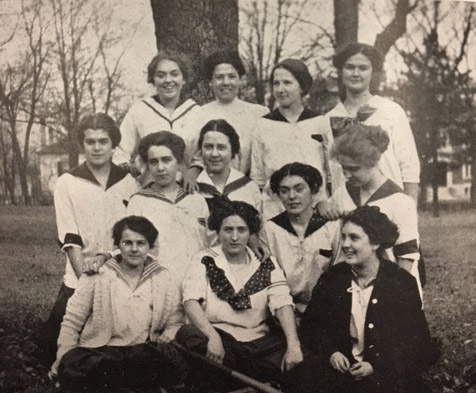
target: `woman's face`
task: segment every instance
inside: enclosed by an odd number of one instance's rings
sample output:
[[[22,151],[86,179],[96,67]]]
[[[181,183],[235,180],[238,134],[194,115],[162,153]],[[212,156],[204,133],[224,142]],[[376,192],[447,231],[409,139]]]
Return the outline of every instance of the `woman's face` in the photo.
[[[178,162],[171,149],[165,146],[151,146],[148,151],[148,159],[147,166],[157,184],[161,187],[167,187],[176,181],[176,178],[179,167]]]
[[[346,89],[354,94],[362,93],[368,91],[369,89],[372,76],[372,64],[368,57],[360,53],[352,56],[344,63],[342,70],[342,82]]]
[[[342,248],[345,258],[346,263],[353,266],[362,266],[374,259],[378,247],[379,246],[371,243],[369,238],[361,226],[348,221],[343,227],[341,232]]]
[[[283,68],[278,68],[274,70],[273,79],[273,94],[280,107],[285,108],[291,107],[294,103],[300,103],[302,99],[302,90],[298,81],[291,72]]]
[[[298,215],[309,209],[312,209],[312,195],[311,189],[306,181],[300,176],[293,175],[291,176],[287,176],[282,179],[279,185],[278,195],[282,202],[286,210],[289,214]]]
[[[129,269],[133,269],[137,268],[142,267],[147,257],[150,247],[149,243],[143,235],[139,233],[126,228],[123,232],[119,244],[119,248],[121,252],[122,258],[121,265]]]
[[[223,63],[217,65],[214,70],[211,82],[212,88],[213,91],[217,100],[222,103],[229,103],[235,99],[238,94],[240,86],[240,77],[238,72],[233,65],[227,63]]]
[[[250,237],[250,231],[245,221],[239,215],[234,215],[225,218],[222,222],[220,229],[218,233],[218,237],[225,255],[230,256],[235,256],[244,253]]]
[[[232,156],[232,148],[228,136],[220,132],[214,131],[208,131],[204,136],[201,148],[202,157],[208,173],[215,174],[220,174],[229,169]]]
[[[84,133],[83,147],[86,160],[89,166],[98,169],[110,164],[114,150],[112,141],[107,131],[103,129],[87,129]]]
[[[342,167],[344,175],[350,184],[354,186],[361,187],[367,184],[372,179],[373,173],[373,169],[376,167],[371,167],[365,166],[359,163],[352,158],[347,156],[339,156],[338,159],[339,162]]]
[[[170,102],[179,99],[182,89],[185,84],[185,80],[182,72],[178,64],[174,61],[165,59],[159,62],[156,69],[153,80],[159,99],[163,102]]]

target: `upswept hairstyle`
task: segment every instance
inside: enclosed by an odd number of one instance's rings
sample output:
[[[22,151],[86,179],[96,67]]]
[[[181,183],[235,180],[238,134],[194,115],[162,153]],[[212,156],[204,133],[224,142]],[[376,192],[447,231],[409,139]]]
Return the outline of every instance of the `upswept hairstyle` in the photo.
[[[211,120],[204,125],[201,130],[198,141],[198,148],[201,149],[203,142],[205,136],[207,132],[214,131],[219,132],[227,136],[229,140],[231,146],[232,154],[232,158],[239,153],[240,149],[240,140],[239,136],[236,131],[226,120],[222,119],[214,119],[216,120]]]
[[[333,65],[339,70],[341,70],[348,59],[353,56],[360,53],[367,57],[370,61],[372,65],[373,70],[377,71],[381,70],[383,63],[383,57],[379,51],[373,46],[361,43],[351,43],[346,46],[333,57]]]
[[[208,220],[208,226],[210,230],[214,230],[218,233],[221,227],[223,220],[231,216],[238,216],[244,220],[251,234],[258,233],[261,227],[261,222],[259,212],[254,207],[247,203],[239,201],[223,201],[214,208],[211,213]]]
[[[117,147],[121,140],[121,135],[120,131],[115,122],[111,117],[104,113],[96,113],[92,114],[88,114],[82,117],[76,129],[77,139],[80,147],[83,147],[85,136],[85,131],[89,129],[95,130],[102,129],[107,132],[112,142],[113,148]]]
[[[140,156],[144,163],[148,163],[148,151],[151,146],[164,146],[170,149],[175,157],[179,163],[183,163],[185,148],[186,146],[184,140],[179,136],[171,132],[167,131],[160,131],[158,132],[152,133],[142,138],[139,143],[138,150]]]
[[[398,226],[388,218],[388,216],[381,212],[378,206],[362,206],[359,207],[343,218],[343,224],[350,222],[359,226],[360,226],[367,235],[371,243],[375,245],[380,245],[379,249],[386,249],[394,246],[399,236]]]
[[[231,64],[235,69],[241,78],[246,72],[244,65],[237,51],[229,50],[225,50],[223,51],[218,51],[213,53],[205,59],[203,66],[203,71],[207,80],[211,80],[215,69],[219,64]]]
[[[316,194],[319,190],[323,182],[321,174],[317,169],[312,166],[298,162],[294,162],[285,165],[273,173],[270,179],[270,187],[273,193],[279,195],[280,184],[283,179],[288,176],[298,176],[302,178],[307,183],[311,190],[311,194]]]
[[[389,138],[388,133],[379,126],[371,126],[359,124],[349,125],[344,133],[336,139],[333,147],[331,151],[331,157],[339,161],[341,156],[346,156],[351,158],[361,165],[368,167],[372,167],[377,165],[383,152],[387,150],[389,143]]]
[[[290,58],[287,58],[278,63],[273,69],[270,76],[270,82],[272,87],[274,84],[274,74],[277,69],[281,68],[286,70],[292,74],[298,82],[301,88],[302,92],[302,97],[308,94],[312,86],[313,80],[308,68],[302,60]]]
[[[158,236],[158,231],[156,228],[149,220],[142,216],[137,216],[131,215],[120,220],[114,224],[112,232],[113,241],[115,246],[119,246],[120,241],[122,237],[124,231],[127,229],[138,233],[145,237],[148,242],[150,247],[152,247],[156,241]]]
[[[189,82],[192,76],[191,71],[191,65],[189,60],[187,56],[182,53],[169,50],[164,50],[158,52],[156,56],[153,57],[149,64],[147,68],[147,81],[150,85],[154,83],[154,76],[156,72],[157,67],[160,62],[164,60],[169,60],[174,62],[177,64],[181,71],[185,81]]]
[[[372,67],[372,75],[369,88],[371,94],[377,94],[379,89],[379,79],[382,72],[384,58],[378,50],[372,46],[361,43],[350,43],[340,51],[333,57],[333,65],[337,68],[338,72],[339,88],[341,99],[344,102],[346,95],[346,90],[342,83],[342,72],[344,65],[349,58],[359,53],[367,57],[371,63]]]

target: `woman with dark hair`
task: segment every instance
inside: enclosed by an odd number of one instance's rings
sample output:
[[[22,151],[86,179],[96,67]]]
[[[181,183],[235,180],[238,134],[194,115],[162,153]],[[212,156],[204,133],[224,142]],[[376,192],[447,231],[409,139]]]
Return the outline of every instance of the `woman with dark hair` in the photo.
[[[272,92],[278,104],[276,109],[258,121],[257,130],[253,134],[251,168],[250,176],[262,190],[263,204],[263,216],[265,220],[273,217],[284,210],[278,196],[271,193],[269,181],[272,174],[284,165],[291,162],[300,162],[311,165],[320,171],[324,177],[327,184],[328,174],[325,156],[325,147],[328,136],[328,128],[324,118],[304,107],[303,99],[308,93],[312,85],[312,78],[307,67],[302,61],[295,59],[285,59],[275,66],[271,74]],[[315,196],[315,202],[323,200],[327,198],[326,187],[321,187],[319,191]]]
[[[241,172],[233,168],[231,164],[234,157],[239,154],[241,145],[239,136],[233,127],[226,120],[220,119],[210,120],[201,130],[198,142],[198,146],[205,168],[196,179],[200,194],[206,198],[210,210],[218,203],[224,200],[236,200],[248,203],[261,211],[261,195],[258,186],[250,179]]]
[[[245,74],[245,68],[241,59],[237,52],[228,50],[213,53],[204,60],[204,72],[206,77],[209,82],[215,98],[216,99],[202,106],[202,116],[201,125],[202,125],[213,119],[224,119],[234,128],[239,137],[240,141],[241,149],[233,158],[231,162],[231,167],[247,175],[249,174],[251,161],[251,146],[252,134],[256,127],[256,123],[258,119],[270,111],[264,106],[244,101],[238,97],[242,78]]]
[[[156,94],[146,98],[134,104],[127,113],[121,125],[122,140],[114,156],[114,162],[120,165],[124,165],[130,168],[136,173],[145,171],[144,163],[136,159],[139,140],[150,133],[165,130],[173,132],[184,139],[186,146],[184,161],[185,169],[189,165],[196,149],[196,141],[197,137],[196,124],[200,117],[201,110],[197,103],[188,97],[186,90],[186,85],[191,79],[191,68],[188,60],[183,54],[170,51],[161,51],[151,60],[147,70],[147,81],[156,89]],[[145,175],[140,181],[145,185],[152,180],[149,176]]]
[[[382,70],[383,58],[374,47],[359,43],[351,43],[334,56],[334,65],[338,69],[342,95],[342,101],[332,110],[326,114],[329,119],[334,139],[347,130],[346,126],[351,123],[361,123],[367,125],[378,125],[388,133],[390,141],[387,149],[383,153],[379,166],[385,176],[394,182],[416,201],[418,196],[418,187],[420,171],[420,164],[413,136],[408,119],[403,109],[394,102],[377,95],[377,83],[378,75]],[[333,182],[340,184],[344,181],[341,170],[338,166],[332,165],[333,173]],[[318,208],[322,213],[332,215],[332,211],[326,211],[323,205]]]
[[[125,204],[139,189],[137,182],[126,170],[112,163],[112,156],[121,139],[121,134],[113,119],[104,113],[85,114],[80,120],[76,131],[79,147],[84,154],[85,162],[58,177],[54,192],[54,201],[59,244],[66,257],[66,268],[61,287],[50,314],[42,329],[40,346],[43,350],[45,363],[50,367],[56,356],[56,346],[61,323],[65,312],[68,299],[73,293],[83,272],[96,268],[96,255],[102,251],[111,249],[112,243],[110,231],[114,223],[125,215],[126,209]]]
[[[274,194],[278,195],[283,204],[285,211],[267,221],[262,231],[264,239],[270,249],[271,253],[277,260],[284,272],[296,307],[297,314],[301,315],[304,311],[311,298],[312,291],[320,276],[329,266],[338,248],[340,226],[338,221],[326,221],[312,206],[313,197],[319,190],[322,185],[322,178],[318,170],[311,166],[296,162],[285,165],[272,175],[270,181],[271,190]]]
[[[287,283],[282,271],[274,260],[268,259],[261,263],[247,246],[250,235],[255,234],[259,231],[261,223],[258,211],[244,202],[226,202],[213,210],[208,221],[210,229],[217,231],[220,242],[219,246],[200,252],[190,266],[182,287],[183,302],[186,314],[191,321],[191,325],[184,325],[177,334],[176,340],[189,349],[202,354],[210,359],[231,367],[252,377],[266,381],[283,382],[283,371],[289,371],[303,359],[297,336],[291,297]],[[231,390],[230,382],[219,375],[198,365],[194,368],[199,373],[207,372],[208,378],[215,389],[227,391]],[[279,320],[282,330],[270,332],[267,320],[272,314]]]
[[[181,282],[191,260],[198,251],[208,246],[206,223],[209,213],[208,207],[204,197],[197,193],[189,194],[177,181],[177,173],[183,162],[186,148],[184,140],[176,134],[166,131],[161,131],[146,136],[140,141],[138,150],[142,160],[146,163],[148,171],[153,179],[151,184],[132,196],[127,207],[127,213],[146,217],[156,226],[161,233],[161,243],[158,261],[168,268],[174,278]]]
[[[417,210],[414,200],[403,192],[399,186],[383,174],[379,164],[382,156],[388,148],[389,140],[388,133],[377,126],[357,125],[350,125],[347,132],[336,139],[331,154],[341,166],[347,182],[336,190],[329,200],[340,216],[347,214],[359,206],[368,205],[377,206],[393,221],[397,224],[400,234],[394,247],[385,250],[385,258],[392,261],[396,262],[414,275],[421,291],[420,279],[418,271],[418,262],[420,258]]]
[[[116,259],[109,259],[96,275],[83,275],[67,307],[58,341],[57,361],[52,365],[51,376],[57,376],[62,388],[69,390],[90,389],[95,391],[102,388],[115,389],[126,387],[149,387],[165,386],[180,383],[185,376],[186,367],[177,350],[169,344],[183,321],[183,314],[180,304],[178,288],[171,283],[168,271],[157,263],[148,252],[155,242],[159,232],[145,217],[129,216],[115,223],[112,231],[115,246],[120,251]]]
[[[419,393],[423,391],[420,375],[431,362],[433,356],[430,335],[415,280],[409,273],[379,256],[378,250],[391,247],[399,236],[397,226],[376,207],[365,206],[358,208],[344,219],[342,231],[342,245],[346,262],[332,267],[322,275],[312,294],[312,298],[301,320],[300,330],[302,342],[309,351],[304,362],[295,371],[295,392],[390,393]]]

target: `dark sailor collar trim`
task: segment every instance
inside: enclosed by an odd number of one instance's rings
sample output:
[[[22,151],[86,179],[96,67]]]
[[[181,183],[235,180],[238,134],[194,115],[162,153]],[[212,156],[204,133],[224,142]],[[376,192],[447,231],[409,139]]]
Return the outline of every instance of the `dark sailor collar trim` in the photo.
[[[253,180],[243,175],[242,177],[235,180],[225,185],[223,193],[220,193],[214,185],[209,183],[201,182],[197,182],[197,186],[198,185],[201,192],[205,192],[215,196],[226,196],[235,191],[245,186]]]
[[[271,112],[264,116],[262,117],[264,118],[275,121],[289,122],[283,115],[279,109],[278,107]],[[300,115],[298,119],[298,122],[310,119],[318,116],[319,115],[315,112],[307,108],[304,108]]]
[[[147,187],[141,190],[133,195],[140,195],[145,197],[149,197],[158,199],[170,204],[176,204],[178,203],[189,195],[191,195],[181,186],[178,191],[176,196],[175,201],[173,201],[166,197],[163,193],[152,188],[153,182],[151,182]]]
[[[146,105],[160,117],[169,123],[170,128],[172,129],[174,122],[186,115],[186,114],[196,106],[199,105],[191,99],[187,99],[183,102],[178,105],[173,113],[172,118],[169,117],[165,109],[155,98],[154,96],[149,99],[144,99],[142,102]],[[155,131],[160,131],[159,129]]]
[[[307,238],[326,224],[327,220],[322,217],[316,210],[314,212],[309,222],[305,233],[304,238]],[[272,218],[271,221],[282,228],[287,231],[294,236],[298,237],[296,232],[289,219],[287,212],[284,212]]]
[[[405,193],[396,183],[389,179],[387,179],[371,196],[366,203],[366,204],[382,199],[398,193]],[[360,187],[351,185],[348,181],[346,184],[346,188],[349,195],[357,207],[362,206],[361,202],[360,193]]]
[[[72,176],[80,178],[90,182],[97,185],[101,187],[101,185],[89,168],[89,167],[84,163],[74,168],[69,172]],[[128,172],[115,164],[111,163],[111,167],[106,186],[106,190],[110,188],[119,182],[125,177],[127,176]]]

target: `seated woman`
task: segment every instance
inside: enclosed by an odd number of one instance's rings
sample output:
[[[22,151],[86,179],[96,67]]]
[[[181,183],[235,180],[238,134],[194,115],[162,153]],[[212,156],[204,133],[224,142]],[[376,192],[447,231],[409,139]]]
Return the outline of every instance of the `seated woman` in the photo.
[[[337,249],[340,235],[339,221],[328,221],[313,209],[313,198],[318,192],[322,184],[322,178],[319,171],[310,165],[294,162],[284,166],[272,174],[270,181],[271,190],[278,195],[286,210],[266,222],[262,231],[264,239],[270,249],[271,254],[275,256],[286,276],[296,308],[299,313],[303,313],[311,297],[312,291],[320,276],[328,267]]]
[[[207,204],[204,198],[197,193],[189,194],[176,180],[179,169],[184,160],[185,146],[184,140],[176,134],[166,131],[161,131],[145,136],[139,143],[139,153],[154,181],[147,187],[132,196],[127,208],[127,214],[144,216],[150,220],[161,233],[161,244],[157,262],[169,269],[172,276],[181,283],[190,262],[194,255],[200,250],[208,246],[206,223],[209,214]]]
[[[379,165],[382,154],[386,151],[389,143],[389,135],[378,126],[356,125],[351,125],[343,135],[336,139],[331,154],[341,164],[347,183],[336,189],[329,202],[334,205],[341,216],[362,205],[378,206],[391,220],[397,224],[400,234],[394,247],[385,250],[386,258],[397,263],[414,275],[421,293],[420,281],[418,271],[418,262],[420,258],[419,245],[419,237],[416,206],[413,199],[409,196],[395,183],[383,175]]]
[[[220,242],[219,246],[200,252],[191,265],[183,284],[183,301],[186,313],[192,324],[183,326],[177,334],[176,340],[187,348],[204,355],[210,359],[224,364],[255,378],[265,381],[283,382],[283,371],[288,371],[302,360],[302,354],[296,331],[292,300],[283,272],[271,258],[263,262],[258,261],[247,245],[250,235],[258,232],[261,224],[258,212],[251,206],[243,202],[234,201],[223,204],[212,211],[209,221],[209,228],[217,231]],[[223,379],[218,375],[206,378],[215,384],[215,390],[230,389],[231,382]],[[276,316],[281,325],[282,332],[278,329],[271,334],[267,321],[271,314]]]
[[[167,343],[174,338],[176,332],[184,320],[177,287],[170,284],[169,272],[148,254],[158,235],[156,228],[145,217],[129,216],[117,222],[113,228],[114,245],[121,251],[117,259],[109,259],[96,275],[83,275],[68,305],[59,336],[57,359],[52,367],[51,376],[57,376],[62,387],[66,389],[98,388],[102,387],[117,388],[127,386],[135,387],[166,386],[178,383],[186,372],[183,361],[174,347]]]
[[[342,231],[342,244],[346,262],[332,267],[322,275],[312,294],[312,298],[301,321],[302,346],[312,352],[295,371],[295,392],[410,393],[423,392],[419,376],[432,360],[430,335],[415,280],[410,274],[396,265],[380,257],[378,251],[392,246],[398,238],[398,227],[376,207],[363,206],[358,208],[344,219]]]
[[[223,200],[236,200],[245,202],[250,204],[258,210],[261,210],[261,194],[257,185],[249,178],[231,166],[232,159],[240,152],[240,137],[232,126],[226,120],[220,119],[208,121],[201,130],[198,142],[198,146],[205,166],[205,170],[201,172],[197,179],[197,183],[200,194],[206,198],[210,211],[215,204]]]

